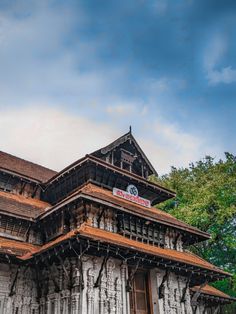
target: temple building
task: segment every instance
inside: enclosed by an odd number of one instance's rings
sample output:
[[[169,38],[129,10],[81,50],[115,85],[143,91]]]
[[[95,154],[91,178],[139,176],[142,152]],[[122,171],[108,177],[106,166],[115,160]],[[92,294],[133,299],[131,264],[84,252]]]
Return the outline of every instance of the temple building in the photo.
[[[0,314],[182,314],[209,314],[224,313],[224,305],[233,302],[233,298],[214,288],[210,284],[231,275],[188,251],[190,245],[209,239],[210,235],[181,221],[157,208],[158,204],[175,196],[174,192],[149,181],[149,176],[157,173],[130,131],[107,146],[83,157],[58,173],[46,168],[0,151]]]

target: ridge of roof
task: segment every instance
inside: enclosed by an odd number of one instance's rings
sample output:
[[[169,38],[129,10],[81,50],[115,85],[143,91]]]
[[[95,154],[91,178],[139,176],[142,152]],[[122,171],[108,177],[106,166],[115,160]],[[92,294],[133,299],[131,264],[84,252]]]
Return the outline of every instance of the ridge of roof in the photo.
[[[50,177],[54,176],[57,172],[44,166],[35,163],[24,159],[2,151],[0,151],[0,169],[5,170],[7,170],[16,174],[17,175],[22,175],[27,177],[27,178],[35,180],[39,182],[43,182],[47,181],[51,178]]]

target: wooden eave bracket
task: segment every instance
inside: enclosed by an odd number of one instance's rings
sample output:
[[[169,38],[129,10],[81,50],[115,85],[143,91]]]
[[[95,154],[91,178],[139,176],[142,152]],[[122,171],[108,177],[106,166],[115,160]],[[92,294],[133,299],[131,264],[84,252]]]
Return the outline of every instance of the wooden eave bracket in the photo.
[[[218,313],[220,309],[220,305],[218,305],[215,309],[213,313],[213,314],[217,314]]]
[[[80,252],[78,253],[73,246],[73,244],[71,244],[71,248],[74,252],[78,258],[79,264],[80,280],[80,289],[83,290],[84,288],[84,284],[83,267],[83,263],[82,258],[86,251],[87,251],[87,247],[83,252],[82,250],[82,246],[80,242]],[[77,237],[76,240],[77,238],[77,242],[79,242]]]
[[[204,288],[208,283],[208,281],[206,281],[202,284],[201,284],[197,291],[195,292],[191,300],[191,304],[193,308],[194,306],[194,309],[193,314],[196,314],[198,302],[197,301],[201,293],[202,288]]]
[[[65,267],[64,263],[60,255],[58,253],[58,256],[57,256],[60,262],[64,272],[68,280],[70,280],[70,277],[68,273],[66,268]]]
[[[35,258],[34,268],[35,268],[36,281],[35,279],[36,285],[37,297],[36,297],[38,302],[39,302],[42,294],[42,291],[41,282],[39,278],[39,273],[38,262]]]
[[[106,209],[104,205],[99,215],[97,220],[98,228],[100,228],[100,226],[101,220],[104,214]]]
[[[99,269],[99,273],[96,281],[94,285],[95,289],[96,288],[101,286],[101,279],[103,270],[106,265],[109,258],[109,255],[108,251],[106,255],[103,259],[100,270]]]
[[[168,270],[167,268],[165,275],[164,275],[161,283],[158,290],[159,299],[165,298],[164,297],[164,295],[165,283],[168,279],[170,272],[169,268]]]
[[[132,287],[135,273],[136,273],[140,263],[141,259],[142,258],[139,258],[136,264],[134,269],[132,269],[130,275],[128,277],[126,286],[126,290],[127,292],[131,292],[132,291]]]
[[[56,293],[60,292],[60,287],[58,281],[57,279],[56,281],[56,275],[57,271],[55,265],[56,264],[52,264],[53,271],[51,273],[50,271],[52,282],[53,280],[54,288]]]
[[[192,276],[190,275],[192,274],[190,274],[186,282],[186,284],[183,290],[183,294],[182,295],[180,303],[181,301],[181,303],[186,302],[186,294],[188,287],[189,289],[189,284]]]
[[[12,283],[11,286],[9,294],[9,297],[13,296],[15,293],[14,289],[15,287],[16,282],[18,277],[19,271],[20,266],[19,265],[17,269]]]

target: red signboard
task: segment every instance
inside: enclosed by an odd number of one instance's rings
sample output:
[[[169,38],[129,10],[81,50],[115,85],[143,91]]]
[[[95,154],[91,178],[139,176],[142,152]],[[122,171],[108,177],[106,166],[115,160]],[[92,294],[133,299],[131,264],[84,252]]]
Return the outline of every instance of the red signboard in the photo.
[[[134,203],[136,203],[145,207],[151,208],[151,202],[148,200],[141,197],[137,195],[133,195],[125,191],[115,188],[113,188],[113,195],[114,195],[121,198],[125,199]]]

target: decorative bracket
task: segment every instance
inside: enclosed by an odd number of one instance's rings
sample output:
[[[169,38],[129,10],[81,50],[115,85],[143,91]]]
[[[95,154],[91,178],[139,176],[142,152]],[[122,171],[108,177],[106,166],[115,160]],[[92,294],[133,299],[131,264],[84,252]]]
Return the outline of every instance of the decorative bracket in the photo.
[[[220,305],[218,305],[215,309],[213,313],[214,314],[215,314],[219,313],[220,307]]]
[[[100,270],[96,281],[94,285],[95,288],[100,287],[101,283],[101,280],[102,272],[104,268],[104,265],[105,267],[109,258],[109,256],[108,251],[102,262]]]
[[[37,296],[37,301],[39,302],[42,295],[42,291],[41,282],[39,278],[39,272],[38,265],[36,259],[35,260],[35,264],[34,262],[35,269],[36,281],[35,279],[36,284]]]
[[[68,273],[66,268],[65,267],[64,263],[60,255],[58,253],[58,256],[57,256],[60,262],[64,272],[68,280],[70,280],[70,277]]]
[[[132,290],[132,286],[134,278],[135,273],[136,273],[140,263],[141,259],[142,258],[139,258],[134,269],[132,269],[130,274],[127,280],[126,289],[127,292],[131,292]]]
[[[176,238],[175,236],[174,244],[174,248],[177,249],[177,245],[179,238],[180,240],[181,234],[180,232],[179,234],[177,234]]]
[[[19,265],[17,269],[12,283],[9,294],[9,297],[13,296],[15,293],[15,291],[14,290],[17,279],[19,273],[19,269],[20,267]]]
[[[55,274],[57,273],[57,271],[55,265],[56,264],[52,264],[53,272],[52,270],[51,277],[54,285],[55,291],[56,293],[60,292],[60,289],[58,281],[57,282]]]
[[[184,302],[186,302],[186,293],[189,286],[190,281],[192,276],[190,275],[187,280],[186,283],[186,284],[183,290],[183,294],[181,298],[181,303]]]
[[[201,289],[205,287],[206,286],[208,282],[207,281],[205,282],[199,286],[198,290],[195,292],[191,300],[191,304],[193,308],[194,306],[194,310],[193,313],[196,314],[198,302],[197,301],[201,293]]]
[[[168,279],[170,271],[170,270],[167,269],[165,275],[164,275],[160,286],[159,287],[158,291],[159,297],[159,299],[162,299],[164,297],[164,293],[165,283]]]
[[[100,225],[102,217],[103,216],[105,211],[105,207],[103,207],[99,215],[97,220],[98,228],[100,228]]]

